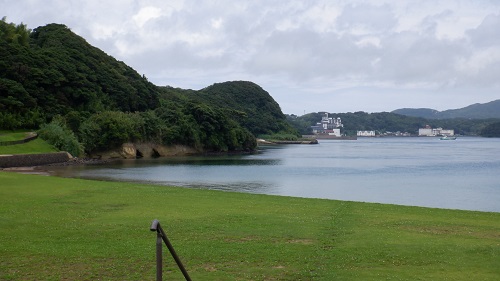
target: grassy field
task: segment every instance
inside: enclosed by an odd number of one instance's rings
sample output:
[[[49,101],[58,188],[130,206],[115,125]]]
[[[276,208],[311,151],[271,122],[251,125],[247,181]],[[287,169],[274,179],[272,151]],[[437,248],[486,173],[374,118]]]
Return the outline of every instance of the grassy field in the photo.
[[[0,155],[5,154],[31,154],[42,153],[57,152],[58,150],[43,140],[39,138],[35,139],[35,140],[22,144],[4,146],[0,146]],[[21,140],[25,138],[28,132],[26,131],[4,131],[0,130],[0,141],[14,141]]]
[[[21,140],[25,138],[26,138],[28,132],[24,131],[8,131],[0,130],[0,142],[9,141],[14,141]]]
[[[0,280],[155,280],[155,234],[149,230],[152,219],[159,219],[193,280],[500,280],[500,213],[461,211],[312,199],[306,199],[179,188],[131,183],[105,182],[0,172]],[[184,280],[169,254],[164,252],[164,280]]]

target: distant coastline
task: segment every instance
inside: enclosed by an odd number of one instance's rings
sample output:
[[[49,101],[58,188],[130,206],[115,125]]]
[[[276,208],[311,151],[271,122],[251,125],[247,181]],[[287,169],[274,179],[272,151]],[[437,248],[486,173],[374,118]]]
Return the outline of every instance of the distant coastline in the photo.
[[[344,136],[326,135],[302,135],[303,138],[312,139],[320,139],[337,140],[357,140],[357,136]]]

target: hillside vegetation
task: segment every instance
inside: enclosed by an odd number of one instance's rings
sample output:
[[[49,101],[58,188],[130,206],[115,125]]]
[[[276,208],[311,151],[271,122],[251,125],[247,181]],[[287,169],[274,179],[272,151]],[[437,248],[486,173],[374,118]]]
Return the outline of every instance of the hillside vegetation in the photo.
[[[156,108],[159,104],[158,92],[157,88],[124,63],[118,61],[96,48],[91,46],[82,38],[74,34],[65,25],[53,24],[37,28],[30,32],[22,25],[15,26],[1,21],[0,26],[2,33],[0,40],[0,66],[4,71],[0,75],[0,107],[2,111],[2,127],[35,127],[44,121],[50,120],[55,115],[66,115],[72,111],[93,113],[105,110],[136,111],[143,111]],[[10,34],[23,31],[23,34],[17,36]],[[9,38],[24,38],[21,40],[9,40]],[[25,39],[27,32],[30,36]]]
[[[64,25],[52,24],[36,28],[32,31],[22,24],[7,23],[4,17],[0,22],[0,106],[0,129],[12,130],[17,128],[34,129],[45,128],[41,137],[48,138],[60,149],[70,144],[76,155],[115,148],[125,142],[153,142],[165,145],[180,144],[191,146],[200,151],[252,150],[256,146],[255,135],[262,133],[296,132],[287,122],[278,105],[266,91],[252,82],[229,82],[216,84],[199,91],[186,90],[156,86],[124,63],[117,60],[91,45]]]
[[[430,119],[451,119],[455,118],[476,119],[488,119],[495,118],[500,119],[500,100],[496,100],[487,103],[481,104],[477,103],[463,108],[457,109],[453,109],[442,111],[426,108],[408,108],[398,109],[391,112],[395,113],[408,116],[419,117]]]
[[[274,132],[291,133],[297,133],[292,130],[278,104],[266,91],[256,84],[248,81],[236,81],[238,82],[217,83],[196,92],[190,92],[190,97],[210,105],[225,108],[235,118],[255,135],[270,134]]]
[[[493,123],[485,127],[481,132],[481,136],[486,137],[500,137],[500,122],[495,122],[497,123]]]
[[[493,123],[500,121],[500,119],[467,119],[463,118],[445,119],[428,119],[420,117],[415,117],[386,112],[377,113],[355,112],[353,113],[328,113],[332,117],[340,117],[344,126],[341,131],[347,135],[356,135],[357,130],[372,130],[380,133],[391,132],[407,132],[415,135],[418,134],[418,129],[428,125],[434,128],[438,128],[455,129],[455,134],[466,135],[482,135],[482,130]],[[311,126],[319,122],[324,114],[324,112],[317,113],[311,113],[301,116],[289,116],[287,117],[292,125],[303,134],[311,134]]]

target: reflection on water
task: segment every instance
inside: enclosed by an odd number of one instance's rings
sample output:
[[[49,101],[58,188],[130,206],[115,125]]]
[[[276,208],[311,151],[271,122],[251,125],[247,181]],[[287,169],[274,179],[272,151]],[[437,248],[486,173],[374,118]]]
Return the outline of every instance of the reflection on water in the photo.
[[[153,159],[125,160],[102,166],[68,167],[54,167],[54,173],[58,176],[141,182],[196,188],[304,197],[386,203],[444,208],[491,211],[500,212],[500,183],[496,175],[500,169],[500,159],[494,156],[500,152],[500,139],[460,138],[456,141],[440,141],[434,138],[362,138],[355,141],[322,141],[317,145],[289,145],[263,148],[258,154],[246,155],[181,157]]]

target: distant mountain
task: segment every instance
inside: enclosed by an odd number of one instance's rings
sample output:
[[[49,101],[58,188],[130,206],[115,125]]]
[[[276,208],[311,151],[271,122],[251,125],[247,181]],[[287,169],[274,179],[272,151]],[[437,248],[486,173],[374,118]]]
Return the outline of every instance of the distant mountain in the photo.
[[[453,109],[442,111],[426,108],[408,108],[398,109],[391,112],[393,113],[415,117],[420,117],[428,119],[447,119],[458,118],[475,119],[479,119],[500,118],[500,100],[496,100],[487,103],[481,104],[477,103],[463,108],[457,109]]]
[[[403,109],[398,109],[391,112],[392,113],[394,113],[407,116],[424,118],[429,119],[441,119],[437,116],[440,114],[440,111],[434,109],[426,108],[401,108]]]

